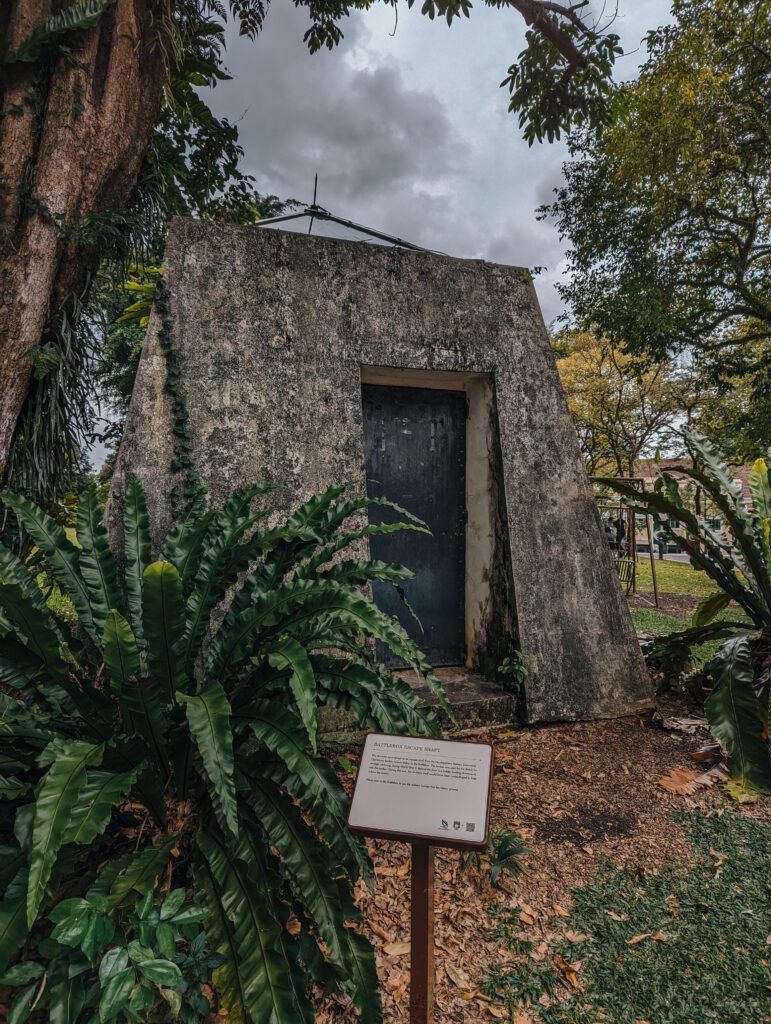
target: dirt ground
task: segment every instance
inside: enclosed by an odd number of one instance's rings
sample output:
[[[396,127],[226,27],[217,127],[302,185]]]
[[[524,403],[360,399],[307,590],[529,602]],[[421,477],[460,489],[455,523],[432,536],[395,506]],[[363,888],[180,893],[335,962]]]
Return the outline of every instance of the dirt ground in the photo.
[[[693,614],[700,602],[701,598],[686,594],[659,593],[659,606],[655,606],[653,592],[640,592],[628,595],[627,601],[630,608],[642,608],[655,611],[678,618],[684,618]]]
[[[671,817],[676,809],[714,804],[724,800],[717,785],[688,796],[670,794],[658,781],[672,769],[704,769],[688,756],[708,738],[706,732],[684,733],[663,728],[663,720],[696,714],[675,697],[661,702],[656,714],[609,721],[538,727],[492,737],[496,751],[492,827],[504,825],[519,831],[532,853],[526,860],[531,873],[514,880],[505,872],[497,890],[486,884],[490,873],[462,872],[459,852],[436,850],[436,1018],[437,1022],[493,1021],[502,1012],[479,994],[477,986],[485,966],[515,964],[514,955],[491,940],[488,907],[493,900],[518,913],[522,938],[535,942],[535,957],[551,958],[549,946],[571,901],[570,890],[588,880],[602,854],[619,863],[630,862],[653,865],[673,856],[686,863],[694,859],[693,849]],[[409,848],[405,844],[370,841],[376,876],[374,895],[361,885],[357,899],[366,919],[365,932],[375,946],[386,1024],[409,1020]],[[332,997],[325,1002],[319,1020],[325,1024],[353,1024],[357,1017],[345,998]],[[771,818],[768,802],[748,806],[748,813]],[[551,961],[564,980],[570,964]]]

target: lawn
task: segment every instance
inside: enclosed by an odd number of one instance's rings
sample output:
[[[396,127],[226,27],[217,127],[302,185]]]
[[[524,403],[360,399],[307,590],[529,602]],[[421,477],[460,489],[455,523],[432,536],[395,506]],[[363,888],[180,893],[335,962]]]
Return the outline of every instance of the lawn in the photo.
[[[635,628],[638,632],[666,633],[686,628],[690,621],[690,618],[680,618],[665,614],[654,609],[638,608],[631,608],[630,612]]]
[[[700,598],[716,591],[718,586],[703,572],[695,570],[689,563],[677,562],[657,559],[655,564],[658,589],[660,593],[693,595]],[[638,561],[637,590],[648,592],[653,590],[650,559],[646,556],[641,556]]]
[[[558,1024],[649,1024],[757,1024],[771,1019],[771,1003],[768,934],[770,928],[767,881],[771,870],[771,826],[740,814],[723,810],[705,813],[693,811],[676,813],[695,849],[692,863],[667,862],[654,869],[631,864],[619,869],[609,860],[601,861],[593,880],[573,892],[574,904],[548,954],[537,962],[517,937],[522,924],[518,914],[491,907],[495,934],[510,943],[518,962],[507,969],[488,969],[482,991],[509,1012],[509,1019]],[[566,998],[539,1001],[544,992],[553,997],[562,975],[575,991]]]

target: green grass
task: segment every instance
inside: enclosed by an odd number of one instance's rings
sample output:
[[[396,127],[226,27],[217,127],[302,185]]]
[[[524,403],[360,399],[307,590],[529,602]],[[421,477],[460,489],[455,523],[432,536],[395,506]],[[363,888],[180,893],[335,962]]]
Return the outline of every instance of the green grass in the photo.
[[[631,608],[630,613],[636,630],[662,634],[684,629],[690,624],[690,618],[678,618],[653,610],[641,608]]]
[[[635,866],[619,868],[609,861],[601,862],[594,880],[574,892],[575,902],[569,920],[556,922],[574,933],[589,936],[581,942],[554,939],[550,953],[583,964],[578,974],[586,990],[546,1007],[537,1002],[541,994],[554,989],[554,972],[545,960],[536,964],[527,956],[508,970],[487,970],[482,990],[509,1009],[513,1021],[517,1005],[523,1001],[534,1020],[546,1024],[759,1024],[771,1014],[771,948],[766,943],[771,927],[769,900],[771,869],[771,826],[733,811],[677,813],[696,851],[693,864],[671,862],[653,870]],[[492,908],[495,935],[505,941],[507,923],[499,908]],[[512,934],[520,927],[514,915],[509,921]],[[635,936],[665,935],[630,943]]]
[[[694,569],[690,564],[657,559],[655,564],[658,589],[660,593],[687,594],[701,598],[719,590],[718,586],[703,572]],[[637,587],[639,591],[652,592],[653,588],[650,561],[647,556],[640,556],[637,566]]]

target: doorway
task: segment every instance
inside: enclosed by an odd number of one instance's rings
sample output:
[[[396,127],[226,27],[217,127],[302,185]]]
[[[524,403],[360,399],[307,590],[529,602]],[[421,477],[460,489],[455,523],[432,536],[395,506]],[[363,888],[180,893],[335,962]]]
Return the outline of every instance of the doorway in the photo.
[[[465,634],[466,488],[466,431],[467,401],[465,392],[425,388],[363,384],[362,392],[367,495],[371,497],[386,497],[426,522],[433,536],[407,530],[370,537],[371,558],[404,564],[416,574],[415,580],[403,581],[404,598],[416,615],[412,615],[391,583],[375,581],[372,597],[381,610],[396,617],[435,667],[466,663]],[[370,523],[393,522],[401,518],[393,510],[372,506],[369,510]],[[400,663],[385,646],[378,644],[377,657],[393,667]]]

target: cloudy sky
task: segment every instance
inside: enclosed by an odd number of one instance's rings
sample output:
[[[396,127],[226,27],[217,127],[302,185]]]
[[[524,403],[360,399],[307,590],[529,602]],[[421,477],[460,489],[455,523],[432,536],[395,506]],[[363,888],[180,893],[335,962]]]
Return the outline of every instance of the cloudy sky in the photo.
[[[234,80],[220,84],[205,97],[217,115],[237,121],[247,170],[255,176],[260,191],[311,202],[315,172],[319,175],[318,203],[337,215],[452,255],[545,269],[535,281],[547,323],[561,310],[554,285],[563,270],[563,247],[552,224],[536,221],[535,207],[550,199],[567,153],[563,144],[529,146],[520,136],[514,115],[507,113],[508,93],[498,87],[523,45],[525,26],[517,12],[475,6],[471,18],[448,27],[444,21],[433,22],[401,1],[397,20],[387,5],[350,17],[344,24],[345,39],[337,49],[310,55],[302,39],[309,19],[288,0],[272,0],[263,32],[255,43],[241,38],[229,27],[226,64]],[[615,26],[628,55],[619,64],[619,77],[630,78],[645,53],[641,42],[647,30],[669,20],[666,0],[620,0]]]

